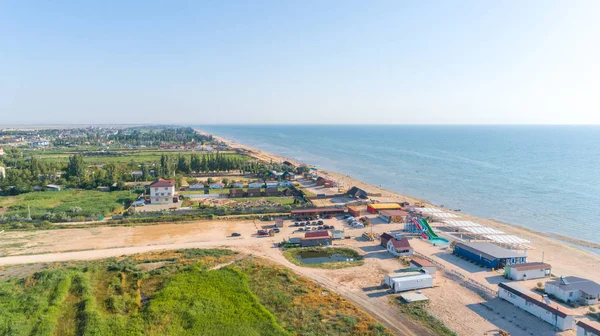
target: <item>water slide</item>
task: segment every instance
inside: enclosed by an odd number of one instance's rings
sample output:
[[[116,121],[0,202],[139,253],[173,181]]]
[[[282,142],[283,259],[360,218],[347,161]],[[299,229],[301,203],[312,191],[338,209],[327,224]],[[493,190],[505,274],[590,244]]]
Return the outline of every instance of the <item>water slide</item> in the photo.
[[[417,219],[417,220],[426,231],[430,239],[438,239],[439,237],[435,234],[433,230],[426,220],[427,219]]]
[[[426,232],[427,231],[426,227],[424,227],[418,218],[414,218],[413,216],[412,221],[420,232],[421,232],[421,236],[425,239],[429,241],[430,237]]]

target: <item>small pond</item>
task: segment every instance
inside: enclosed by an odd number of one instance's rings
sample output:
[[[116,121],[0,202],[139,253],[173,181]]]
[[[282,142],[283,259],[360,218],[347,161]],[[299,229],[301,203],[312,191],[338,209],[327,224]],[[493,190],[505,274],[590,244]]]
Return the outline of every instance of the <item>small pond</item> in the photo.
[[[333,254],[329,255],[326,251],[303,251],[298,254],[296,258],[305,264],[317,264],[331,262],[337,262],[354,261],[355,258],[350,257],[340,254]]]

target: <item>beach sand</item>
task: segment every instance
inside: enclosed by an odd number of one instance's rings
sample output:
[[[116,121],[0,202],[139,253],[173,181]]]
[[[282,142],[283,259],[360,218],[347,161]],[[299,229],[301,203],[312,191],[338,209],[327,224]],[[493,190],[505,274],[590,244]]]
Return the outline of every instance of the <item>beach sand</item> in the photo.
[[[527,250],[528,261],[541,261],[543,256],[544,262],[549,263],[553,266],[553,274],[560,276],[578,276],[588,278],[600,282],[600,255],[584,250],[573,245],[578,244],[582,246],[595,247],[597,244],[555,234],[538,232],[525,227],[507,224],[491,219],[478,218],[462,212],[457,212],[431,204],[423,200],[393,192],[377,186],[372,185],[348,176],[325,170],[319,167],[319,174],[324,174],[341,183],[347,188],[356,186],[371,193],[381,193],[382,197],[370,197],[374,199],[385,202],[387,201],[400,202],[406,201],[412,204],[419,202],[424,203],[428,207],[440,208],[447,212],[454,213],[461,217],[456,219],[476,221],[482,224],[531,241],[532,249]],[[278,162],[288,161],[296,165],[308,164],[267,152],[217,136],[213,135],[214,138],[227,144],[234,149],[238,149],[255,158],[267,162],[271,161]],[[211,134],[199,130],[197,131],[203,134]]]

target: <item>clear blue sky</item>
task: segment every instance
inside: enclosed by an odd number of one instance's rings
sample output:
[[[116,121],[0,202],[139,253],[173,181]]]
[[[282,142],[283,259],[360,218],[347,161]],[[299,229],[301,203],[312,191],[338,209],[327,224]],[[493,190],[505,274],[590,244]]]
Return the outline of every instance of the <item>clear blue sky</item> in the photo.
[[[600,1],[188,1],[4,1],[0,2],[0,123],[252,123],[600,123]]]

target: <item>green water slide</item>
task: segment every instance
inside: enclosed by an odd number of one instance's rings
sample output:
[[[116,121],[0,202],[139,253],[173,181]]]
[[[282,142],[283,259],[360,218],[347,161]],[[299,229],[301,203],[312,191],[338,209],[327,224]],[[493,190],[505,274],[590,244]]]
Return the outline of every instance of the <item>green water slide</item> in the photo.
[[[422,226],[426,228],[427,232],[428,236],[429,234],[430,239],[435,239],[439,238],[434,232],[430,225],[429,224],[425,219],[418,219]]]

